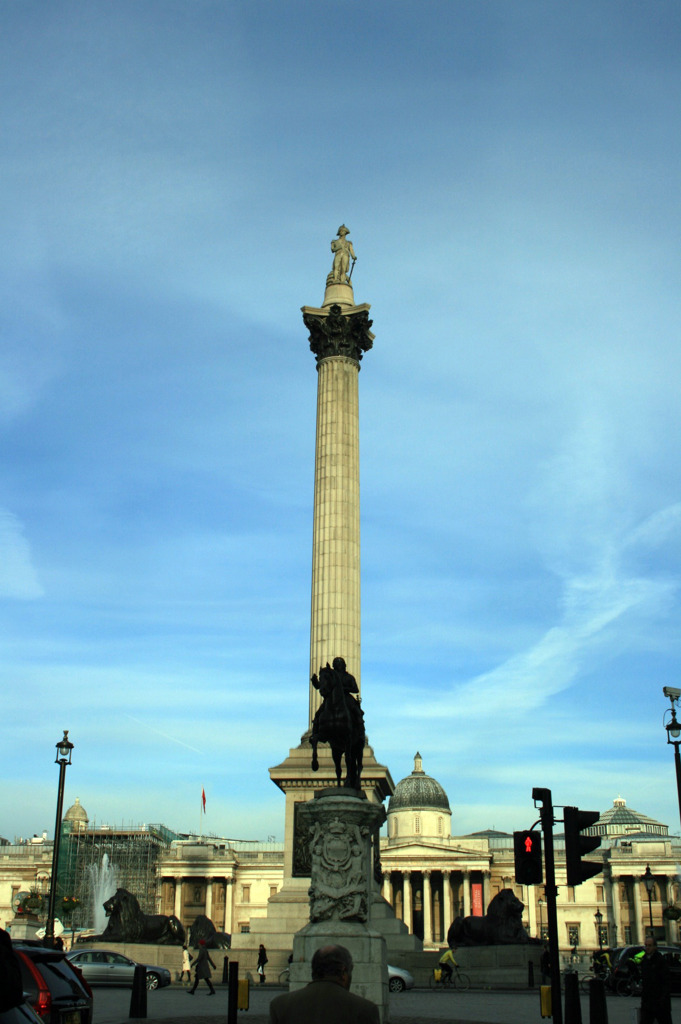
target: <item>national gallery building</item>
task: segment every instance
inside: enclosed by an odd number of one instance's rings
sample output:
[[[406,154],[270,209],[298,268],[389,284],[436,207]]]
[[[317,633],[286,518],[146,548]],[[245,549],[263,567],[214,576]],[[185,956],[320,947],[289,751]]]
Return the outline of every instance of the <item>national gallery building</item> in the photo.
[[[123,828],[90,825],[87,813],[78,800],[64,815],[58,895],[76,895],[81,902],[66,927],[93,928],[95,907],[105,888],[123,887],[134,893],[146,913],[175,914],[188,929],[200,913],[210,918],[219,932],[258,934],[258,921],[266,916],[268,901],[280,891],[284,875],[284,844],[241,841],[177,834],[158,824]],[[387,805],[387,834],[381,836],[382,897],[393,907],[396,916],[427,950],[444,946],[449,925],[456,916],[482,916],[492,898],[503,889],[512,889],[524,905],[523,924],[531,937],[548,937],[544,887],[515,884],[512,834],[491,830],[452,836],[452,813],[445,789],[423,770],[421,755],[416,754],[412,773],[398,783]],[[679,942],[679,929],[673,909],[680,903],[678,865],[681,860],[681,839],[669,835],[668,827],[627,807],[624,799],[618,798],[589,831],[602,837],[601,847],[590,857],[603,863],[603,872],[574,889],[565,884],[563,839],[556,828],[554,839],[558,890],[558,923],[560,948],[592,949],[641,942],[651,922],[659,942]],[[53,845],[44,835],[12,844],[0,839],[0,926],[11,926],[19,902],[48,893]]]

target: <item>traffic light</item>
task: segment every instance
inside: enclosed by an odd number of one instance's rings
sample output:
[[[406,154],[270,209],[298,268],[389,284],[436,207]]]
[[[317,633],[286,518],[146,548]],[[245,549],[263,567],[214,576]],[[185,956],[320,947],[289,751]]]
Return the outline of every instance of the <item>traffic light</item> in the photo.
[[[567,885],[576,886],[602,871],[604,865],[582,860],[583,855],[591,852],[599,847],[601,843],[601,837],[582,835],[583,831],[597,821],[601,815],[596,811],[584,811],[577,808],[565,806],[564,812],[565,855],[566,861]]]
[[[531,830],[527,831],[514,832],[515,881],[520,884],[528,885],[541,884],[543,879],[542,862],[542,853],[541,832]]]

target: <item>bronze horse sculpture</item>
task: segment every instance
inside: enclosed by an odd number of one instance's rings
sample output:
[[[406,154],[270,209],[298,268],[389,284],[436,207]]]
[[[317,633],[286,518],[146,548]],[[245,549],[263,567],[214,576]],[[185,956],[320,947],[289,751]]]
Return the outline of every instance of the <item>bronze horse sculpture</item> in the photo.
[[[313,675],[311,681],[323,697],[323,702],[314,717],[310,739],[313,750],[311,769],[316,772],[319,768],[317,745],[322,741],[330,744],[338,785],[341,786],[343,757],[345,757],[346,775],[344,786],[356,789],[360,789],[360,783],[365,735],[363,712],[358,700],[352,695],[359,691],[354,677],[348,673],[343,658],[335,658],[332,667],[327,663],[325,667],[320,669],[319,676]]]

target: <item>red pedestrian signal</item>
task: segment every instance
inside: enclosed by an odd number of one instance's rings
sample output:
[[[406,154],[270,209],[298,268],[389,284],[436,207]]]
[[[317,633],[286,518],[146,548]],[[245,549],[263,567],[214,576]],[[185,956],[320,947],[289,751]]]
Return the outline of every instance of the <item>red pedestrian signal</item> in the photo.
[[[532,830],[514,832],[515,881],[520,884],[529,885],[541,884],[543,880],[542,857],[542,849],[541,832]]]

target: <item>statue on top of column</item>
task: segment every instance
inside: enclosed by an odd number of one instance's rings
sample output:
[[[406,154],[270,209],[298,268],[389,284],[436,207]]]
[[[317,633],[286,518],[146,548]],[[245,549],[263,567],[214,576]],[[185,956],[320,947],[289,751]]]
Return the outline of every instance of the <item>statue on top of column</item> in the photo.
[[[334,284],[351,284],[352,269],[349,274],[350,258],[354,269],[356,257],[352,243],[346,238],[350,231],[343,223],[337,231],[338,238],[331,241],[331,249],[334,254],[332,270],[327,277],[327,286]]]

